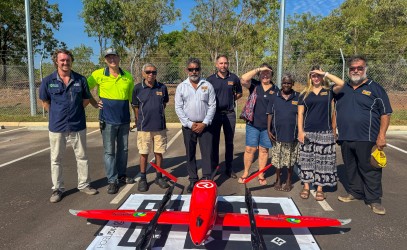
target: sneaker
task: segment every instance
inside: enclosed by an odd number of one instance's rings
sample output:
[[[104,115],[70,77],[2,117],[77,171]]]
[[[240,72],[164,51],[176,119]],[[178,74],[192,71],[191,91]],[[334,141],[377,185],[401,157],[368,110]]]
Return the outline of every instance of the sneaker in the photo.
[[[196,182],[190,182],[189,186],[187,188],[187,193],[192,193],[195,183]]]
[[[379,203],[370,203],[372,204],[368,204],[368,205],[372,210],[375,214],[384,215],[386,214],[386,211],[384,207]]]
[[[146,180],[147,179],[141,178],[138,183],[138,191],[140,192],[144,192],[148,191],[148,184]]]
[[[134,179],[129,177],[123,176],[118,179],[119,183],[124,184],[133,184],[135,183]]]
[[[230,178],[237,179],[237,176],[235,172],[231,169],[225,171],[226,176],[228,176]]]
[[[164,178],[160,177],[162,178],[156,178],[155,180],[155,184],[157,184],[160,188],[165,189],[169,187],[170,185],[166,182]]]
[[[119,188],[118,184],[116,183],[109,183],[109,185],[107,191],[108,194],[116,194],[118,192]]]
[[[63,193],[62,191],[58,190],[54,190],[50,198],[50,202],[52,203],[56,203],[60,201],[61,201]]]
[[[349,194],[342,196],[338,196],[338,200],[342,202],[349,202],[358,200],[353,196],[354,195]]]
[[[98,193],[98,191],[92,187],[90,186],[88,186],[82,189],[80,189],[80,192],[82,192],[89,195],[94,195]]]

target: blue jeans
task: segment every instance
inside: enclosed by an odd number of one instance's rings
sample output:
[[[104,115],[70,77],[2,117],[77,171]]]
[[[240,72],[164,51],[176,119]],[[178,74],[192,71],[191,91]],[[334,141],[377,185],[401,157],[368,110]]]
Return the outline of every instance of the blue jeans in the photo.
[[[260,147],[267,148],[267,149],[272,148],[272,145],[270,140],[268,136],[268,133],[266,128],[258,128],[253,126],[249,124],[246,124],[246,146],[255,147],[262,146]]]
[[[105,128],[102,130],[102,134],[104,150],[104,156],[105,170],[108,181],[108,183],[117,183],[118,177],[126,176],[127,163],[128,159],[128,142],[129,130],[130,124],[124,124],[118,125],[106,124]],[[117,144],[117,150],[115,149]]]

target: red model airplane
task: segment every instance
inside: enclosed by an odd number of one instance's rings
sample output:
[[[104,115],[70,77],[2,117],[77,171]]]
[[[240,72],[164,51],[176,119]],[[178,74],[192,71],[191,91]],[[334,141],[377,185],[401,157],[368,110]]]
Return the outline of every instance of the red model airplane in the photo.
[[[252,227],[252,240],[253,246],[258,245],[257,249],[262,249],[262,238],[258,233],[257,228],[293,228],[316,227],[328,227],[345,225],[351,221],[350,219],[342,220],[330,218],[303,216],[277,215],[259,215],[253,213],[251,194],[246,186],[246,203],[248,207],[248,214],[232,213],[217,213],[217,184],[212,180],[204,180],[198,181],[195,185],[191,196],[189,212],[181,211],[165,211],[165,205],[170,199],[177,178],[157,166],[153,163],[150,164],[159,171],[160,171],[173,181],[173,185],[167,190],[160,207],[157,211],[116,210],[70,210],[71,214],[91,219],[122,221],[149,224],[150,228],[141,233],[142,237],[137,240],[146,242],[137,244],[151,244],[151,238],[155,230],[156,224],[168,224],[172,225],[176,224],[189,225],[189,231],[192,242],[196,245],[202,245],[210,234],[214,225],[241,227]],[[245,180],[245,184],[261,173],[268,169],[271,165],[270,165]]]

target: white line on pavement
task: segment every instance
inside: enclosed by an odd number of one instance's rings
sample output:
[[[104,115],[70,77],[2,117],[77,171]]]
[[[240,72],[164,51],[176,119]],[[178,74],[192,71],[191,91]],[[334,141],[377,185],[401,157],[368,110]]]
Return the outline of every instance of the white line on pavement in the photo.
[[[132,189],[135,184],[126,184],[122,190],[110,203],[111,204],[117,204],[119,203],[121,199],[123,199],[128,192]]]
[[[0,132],[0,134],[3,134],[18,130],[25,129],[28,127],[20,127],[22,128],[18,128],[6,131],[2,132]]]
[[[30,154],[24,156],[13,160],[0,165],[0,169],[1,168],[3,167],[19,161],[35,155],[46,151],[50,149],[50,147],[47,147],[47,148],[40,150]],[[93,134],[95,131],[99,131],[100,130],[97,130],[87,133],[87,135]]]
[[[393,145],[387,143],[387,146],[395,149],[407,154],[407,151],[397,147]]]
[[[325,211],[334,211],[331,206],[330,206],[326,200],[322,200],[324,201],[318,201],[318,202]],[[311,193],[314,197],[315,199],[316,195],[316,191],[314,190],[310,190]]]
[[[111,204],[118,204],[123,197],[128,193],[135,184],[127,184],[119,193],[110,203]],[[175,136],[171,139],[167,145],[167,149],[169,148],[180,135],[182,132],[182,130],[179,130]],[[140,172],[139,172],[134,179],[135,179],[136,183],[140,178]],[[146,173],[151,166],[150,165],[150,164],[147,164],[147,166]],[[153,158],[149,161],[152,161],[156,158]],[[127,188],[128,187],[130,188]]]

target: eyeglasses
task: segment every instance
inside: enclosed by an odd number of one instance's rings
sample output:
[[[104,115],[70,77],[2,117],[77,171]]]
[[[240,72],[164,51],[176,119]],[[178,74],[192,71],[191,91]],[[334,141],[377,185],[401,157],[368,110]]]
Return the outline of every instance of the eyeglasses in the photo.
[[[200,68],[188,68],[189,73],[190,72],[195,72],[193,71],[199,72],[200,70]]]
[[[354,70],[361,71],[362,71],[366,68],[362,66],[357,66],[359,67],[349,67],[349,71],[356,71]]]
[[[148,76],[150,74],[157,75],[157,71],[145,71],[145,72]]]
[[[289,82],[282,82],[282,84],[291,85],[293,83]]]

